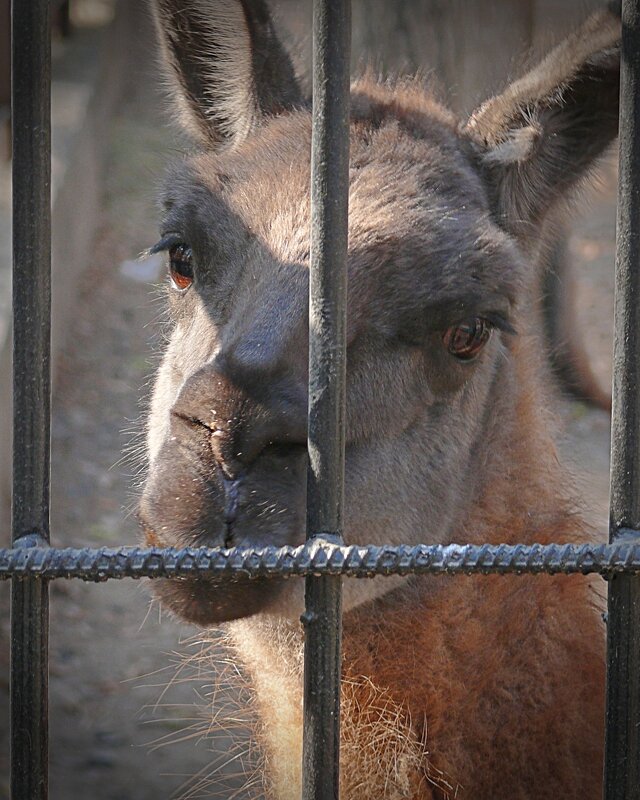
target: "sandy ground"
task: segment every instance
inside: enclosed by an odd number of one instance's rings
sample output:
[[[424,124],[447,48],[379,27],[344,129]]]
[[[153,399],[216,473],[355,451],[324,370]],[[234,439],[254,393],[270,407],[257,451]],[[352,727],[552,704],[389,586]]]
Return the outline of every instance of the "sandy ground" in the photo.
[[[149,606],[147,586],[129,581],[92,585],[58,581],[51,588],[51,799],[68,800],[88,796],[101,800],[158,800],[186,793],[187,798],[206,795],[231,798],[242,781],[233,776],[253,769],[240,717],[235,745],[226,733],[218,736],[205,711],[213,685],[211,666],[194,660],[176,675],[176,663],[201,651],[201,644],[186,641],[198,631],[158,616],[157,606]],[[135,499],[136,451],[140,444],[141,416],[162,335],[162,306],[152,285],[162,281],[159,264],[134,265],[130,260],[155,241],[154,187],[162,172],[163,162],[174,145],[147,84],[132,84],[109,131],[110,157],[102,230],[96,242],[94,256],[81,285],[77,317],[69,320],[70,334],[56,389],[53,423],[53,535],[56,545],[104,545],[136,542],[137,530],[131,511]],[[570,245],[580,271],[579,295],[584,333],[598,373],[606,382],[610,369],[613,257],[614,175],[611,169],[577,225]],[[587,497],[601,520],[606,520],[609,416],[574,402],[566,402],[562,412],[567,424],[566,454],[579,468]],[[0,798],[8,798],[7,769],[6,704],[0,706]],[[219,689],[214,708],[225,715],[234,693]]]

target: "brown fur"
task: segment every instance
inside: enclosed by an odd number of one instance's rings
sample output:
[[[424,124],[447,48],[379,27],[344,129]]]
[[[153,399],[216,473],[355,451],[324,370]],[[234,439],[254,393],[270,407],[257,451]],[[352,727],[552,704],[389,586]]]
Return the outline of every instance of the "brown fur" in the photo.
[[[557,576],[516,577],[483,576],[456,578],[414,578],[374,601],[357,607],[345,615],[343,637],[344,660],[341,787],[346,800],[388,799],[443,800],[454,797],[487,798],[507,796],[516,799],[568,797],[583,800],[600,797],[604,719],[604,644],[602,614],[605,591],[599,579]],[[571,542],[588,538],[588,523],[572,509],[571,490],[552,443],[553,419],[540,408],[538,394],[523,387],[535,385],[535,373],[522,353],[520,392],[513,419],[504,421],[498,436],[515,447],[515,452],[494,451],[488,469],[490,479],[484,497],[469,517],[459,540],[476,543]],[[274,775],[285,769],[277,800],[298,797],[301,750],[279,748],[301,740],[301,641],[299,629],[291,624],[245,620],[231,628],[232,638],[241,644],[241,656],[258,691],[263,743]],[[297,709],[297,715],[280,726],[284,709]],[[276,673],[264,672],[266,663],[276,666]]]
[[[598,798],[602,766],[601,743],[592,731],[603,729],[603,689],[604,669],[597,614],[588,604],[581,586],[557,577],[545,579],[464,579],[425,598],[416,587],[412,604],[407,603],[407,590],[402,590],[403,598],[386,597],[346,622],[345,658],[349,671],[367,678],[390,693],[397,706],[410,715],[417,738],[424,736],[427,751],[419,767],[427,774],[442,774],[453,791],[445,785],[426,787],[415,797],[444,796],[458,792],[462,797],[485,798],[502,796],[507,786],[512,798]]]
[[[587,537],[587,522],[575,512],[570,479],[557,456],[547,359],[543,355],[537,263],[545,224],[615,135],[618,69],[615,14],[610,9],[596,16],[532,72],[476,113],[469,124],[458,120],[417,80],[381,83],[367,74],[352,87],[345,539],[350,543],[567,542]],[[189,109],[186,124],[196,128],[201,147],[174,167],[165,191],[162,234],[177,237],[193,251],[194,283],[185,291],[168,293],[175,326],[156,383],[149,425],[150,468],[140,512],[148,540],[162,544],[296,544],[302,540],[305,514],[310,115],[278,44],[261,0],[239,2],[247,27],[237,39],[238,58],[235,64],[229,5],[199,0],[158,0],[158,29],[174,84]],[[603,642],[598,583],[582,577],[400,578],[345,582],[342,787],[345,800],[472,798],[598,798],[602,752]],[[203,580],[157,582],[158,594],[176,614],[204,626],[227,620],[234,650],[255,688],[268,796],[281,800],[300,797],[301,758],[302,583],[273,580],[226,584]],[[474,362],[462,363],[447,349],[447,332],[481,319],[494,331]],[[251,64],[252,83],[233,94],[234,79]],[[246,52],[248,30],[262,57]],[[183,36],[198,46],[195,60]],[[199,25],[205,6],[211,19]]]
[[[441,785],[416,794],[416,798],[460,796],[474,798],[502,797],[509,786],[509,798],[596,798],[600,796],[604,694],[604,652],[602,612],[604,587],[585,578],[543,577],[503,578],[492,576],[426,582],[414,579],[409,586],[375,601],[374,605],[353,611],[345,620],[345,663],[350,674],[366,675],[374,684],[385,689],[411,717],[416,736],[426,739],[424,766],[443,775],[454,790]],[[552,445],[539,452],[540,444],[523,435],[518,445],[523,448],[522,467],[530,472],[526,481],[519,469],[492,484],[484,501],[469,518],[463,541],[564,543],[585,537],[586,522],[566,507],[559,510],[557,491],[550,488],[551,478],[563,480]],[[521,399],[516,425],[525,433],[531,430],[533,410],[526,396]]]

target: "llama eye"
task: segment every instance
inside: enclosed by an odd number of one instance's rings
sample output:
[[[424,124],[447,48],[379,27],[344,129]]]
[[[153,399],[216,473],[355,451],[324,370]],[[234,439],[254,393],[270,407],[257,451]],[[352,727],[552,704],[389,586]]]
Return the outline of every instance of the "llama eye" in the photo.
[[[192,285],[194,277],[192,263],[192,251],[190,246],[185,243],[181,242],[173,245],[169,248],[169,272],[172,287],[180,291],[184,291]]]
[[[478,317],[447,329],[443,335],[443,341],[449,352],[460,361],[471,361],[478,355],[489,339],[492,331],[492,325],[488,320]]]

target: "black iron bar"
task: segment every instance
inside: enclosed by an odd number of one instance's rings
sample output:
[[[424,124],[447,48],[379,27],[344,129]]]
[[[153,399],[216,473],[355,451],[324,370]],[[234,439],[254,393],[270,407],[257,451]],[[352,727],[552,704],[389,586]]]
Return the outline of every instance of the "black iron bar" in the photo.
[[[614,340],[610,518],[610,543],[629,541],[639,543],[638,527],[640,523],[640,0],[623,0],[622,11],[619,182],[617,223],[617,248],[615,282],[615,336]],[[604,800],[640,800],[640,577],[628,574],[618,574],[611,577],[608,596],[607,667],[607,698]]]
[[[13,2],[12,120],[13,124],[13,276],[14,391],[13,492],[12,527],[14,540],[24,535],[36,533],[49,540],[50,358],[50,253],[51,209],[50,192],[50,79],[49,0],[31,0],[27,3]]]
[[[50,0],[13,0],[12,11],[13,238],[13,463],[12,540],[17,548],[46,544],[49,538],[50,356],[50,235],[51,229],[50,168]],[[13,581],[11,604],[11,793],[13,800],[44,800],[48,793],[48,583],[39,577]]]
[[[626,573],[634,575],[640,574],[640,542],[636,534],[616,539],[614,544],[417,545],[341,546],[317,538],[300,547],[230,548],[196,548],[174,549],[125,547],[109,548],[29,548],[0,549],[0,579],[35,577],[48,579],[75,578],[91,581],[126,578],[180,578],[207,576],[220,580],[240,580],[248,578],[319,576],[323,575],[366,578],[376,575],[454,574],[600,574],[606,577]]]
[[[346,362],[346,309],[349,163],[349,99],[351,16],[350,0],[313,0],[313,114],[311,188],[311,255],[309,289],[309,371],[307,539],[318,538],[338,544],[342,541],[344,484],[344,437]],[[336,800],[339,795],[339,758],[341,651],[341,577],[308,575],[305,588],[305,611],[302,618],[305,629],[303,738],[303,800]]]

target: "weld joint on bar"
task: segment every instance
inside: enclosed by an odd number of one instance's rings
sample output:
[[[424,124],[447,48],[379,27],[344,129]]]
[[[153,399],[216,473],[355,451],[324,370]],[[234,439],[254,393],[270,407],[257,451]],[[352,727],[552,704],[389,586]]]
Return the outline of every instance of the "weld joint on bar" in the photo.
[[[25,534],[13,541],[12,546],[13,549],[50,548],[50,543],[42,535],[36,532]]]
[[[633,529],[631,528],[621,527],[613,530],[611,537],[611,542],[617,544],[640,544],[640,530]]]
[[[306,542],[307,546],[312,545],[316,545],[320,546],[325,545],[329,545],[344,546],[344,541],[341,535],[334,532],[317,532],[307,539]]]

